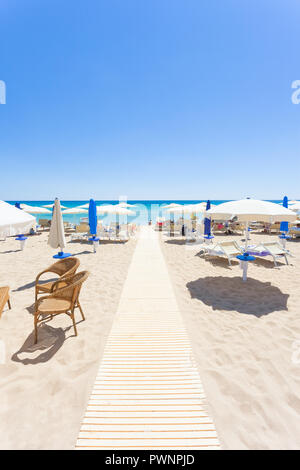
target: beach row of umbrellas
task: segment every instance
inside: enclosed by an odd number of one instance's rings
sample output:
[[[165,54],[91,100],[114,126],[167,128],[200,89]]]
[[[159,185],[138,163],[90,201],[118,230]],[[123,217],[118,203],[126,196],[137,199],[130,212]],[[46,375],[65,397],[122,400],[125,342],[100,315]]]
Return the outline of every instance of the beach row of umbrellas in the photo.
[[[136,206],[122,202],[118,204],[113,204],[96,206],[97,214],[106,214],[131,215],[135,215],[135,212],[128,208]],[[21,203],[22,204],[17,203],[16,207],[23,210],[23,211],[31,214],[42,215],[51,215],[52,211],[48,209],[50,208],[53,210],[55,204],[48,204],[41,207],[37,206],[32,206],[27,204]],[[63,215],[88,214],[89,203],[83,205],[71,208],[67,208],[61,204],[59,208],[64,209],[61,213]]]

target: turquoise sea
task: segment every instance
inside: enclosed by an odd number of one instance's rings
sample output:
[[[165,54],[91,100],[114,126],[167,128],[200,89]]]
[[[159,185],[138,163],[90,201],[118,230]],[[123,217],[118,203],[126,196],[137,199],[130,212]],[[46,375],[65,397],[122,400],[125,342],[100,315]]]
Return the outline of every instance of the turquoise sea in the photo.
[[[157,217],[168,216],[168,214],[163,209],[164,206],[171,203],[186,204],[193,204],[207,201],[203,200],[128,200],[127,202],[136,206],[137,207],[131,209],[137,214],[128,217],[128,222],[136,223],[138,225],[147,224],[150,219],[155,222]],[[12,204],[17,202],[35,206],[43,207],[45,205],[53,203],[53,201],[49,200],[40,201],[36,200],[20,200],[16,201],[6,201]],[[90,201],[86,200],[61,200],[61,204],[69,208],[80,206]],[[63,220],[73,223],[79,223],[80,219],[87,216],[83,214],[72,215],[65,215]],[[96,205],[105,204],[116,204],[120,202],[117,200],[96,200]],[[110,216],[100,216],[100,218],[104,220],[104,223],[109,223],[114,220],[114,216]],[[51,218],[51,214],[42,214],[40,215],[35,215],[37,220]],[[220,204],[228,201],[224,200],[211,200],[211,204]],[[271,200],[271,202],[279,203],[283,200]],[[122,217],[120,217],[120,221],[122,224]]]

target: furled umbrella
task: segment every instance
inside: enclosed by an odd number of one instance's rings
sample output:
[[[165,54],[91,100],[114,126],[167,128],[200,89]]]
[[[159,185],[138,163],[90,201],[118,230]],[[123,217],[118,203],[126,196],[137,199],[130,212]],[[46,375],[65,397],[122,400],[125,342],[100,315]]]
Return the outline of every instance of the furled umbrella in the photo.
[[[211,220],[209,217],[205,217],[204,220],[204,239],[210,241],[214,238],[212,234],[211,233]],[[208,200],[206,204],[206,211],[210,210],[211,206],[210,200]]]
[[[97,246],[99,243],[99,238],[95,235],[97,235],[97,208],[94,200],[90,198],[89,207],[89,220],[90,232],[92,236],[92,237],[88,240],[93,242],[94,252],[95,254],[96,252]]]
[[[72,255],[69,253],[64,253],[63,250],[65,248],[66,244],[62,214],[60,204],[59,198],[55,198],[54,207],[48,240],[48,244],[53,248],[61,248],[57,254],[52,257],[58,259],[63,259]]]

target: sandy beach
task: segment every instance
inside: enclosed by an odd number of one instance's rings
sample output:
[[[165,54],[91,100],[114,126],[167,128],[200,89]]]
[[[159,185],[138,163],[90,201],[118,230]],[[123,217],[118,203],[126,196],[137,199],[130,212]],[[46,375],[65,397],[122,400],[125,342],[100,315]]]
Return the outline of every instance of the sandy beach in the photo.
[[[199,255],[199,247],[185,244],[184,240],[178,237],[172,238],[162,235],[161,243],[179,306],[189,333],[200,374],[206,393],[211,416],[214,420],[223,449],[300,449],[300,358],[298,353],[300,336],[299,286],[300,264],[300,244],[298,240],[288,242],[287,247],[295,257],[289,257],[289,266],[282,263],[275,269],[271,258],[258,259],[250,264],[248,271],[248,281],[244,284],[241,279],[241,270],[237,262],[233,261],[231,269],[226,259],[212,258],[203,259]],[[251,234],[251,243],[278,239],[275,235]],[[232,239],[241,241],[242,235],[231,236],[221,235],[215,238],[216,242]]]
[[[182,237],[171,238],[162,233],[160,245],[167,264],[175,295],[192,344],[192,348],[206,395],[209,414],[213,419],[223,449],[300,449],[299,421],[300,413],[300,355],[297,350],[300,333],[299,303],[300,241],[287,242],[294,257],[289,257],[289,266],[279,262],[279,268],[274,268],[270,258],[258,259],[249,266],[247,283],[242,283],[239,264],[233,260],[231,268],[225,259],[199,257],[199,245],[187,244]],[[75,444],[106,341],[117,309],[120,296],[136,244],[135,238],[124,244],[102,243],[94,255],[89,244],[76,241],[68,243],[67,249],[81,260],[81,270],[88,269],[91,274],[81,291],[81,303],[87,320],[83,323],[77,313],[78,337],[74,337],[70,318],[62,315],[40,327],[38,344],[33,346],[33,319],[34,281],[36,274],[51,263],[54,250],[47,246],[48,232],[29,237],[24,252],[19,251],[18,244],[13,237],[1,242],[0,255],[1,285],[10,285],[12,310],[5,309],[0,322],[0,338],[6,345],[5,363],[0,365],[0,449],[73,449]],[[251,242],[274,240],[276,235],[251,234]],[[215,241],[234,239],[241,243],[241,235],[217,235]]]
[[[60,315],[40,328],[38,345],[33,346],[33,323],[34,281],[37,274],[53,262],[52,256],[56,252],[47,245],[48,231],[40,235],[29,237],[24,251],[19,251],[19,243],[12,238],[0,242],[0,273],[1,285],[10,285],[12,310],[5,308],[0,323],[0,338],[6,345],[5,363],[0,365],[0,449],[74,449],[82,418],[95,376],[104,345],[112,323],[136,241],[132,238],[127,244],[102,242],[96,254],[92,254],[92,246],[87,243],[75,241],[67,244],[68,250],[79,258],[81,263],[80,270],[90,270],[90,276],[83,287],[80,298],[86,321],[82,322],[78,311],[77,316],[78,337],[74,337],[70,318],[65,315]]]

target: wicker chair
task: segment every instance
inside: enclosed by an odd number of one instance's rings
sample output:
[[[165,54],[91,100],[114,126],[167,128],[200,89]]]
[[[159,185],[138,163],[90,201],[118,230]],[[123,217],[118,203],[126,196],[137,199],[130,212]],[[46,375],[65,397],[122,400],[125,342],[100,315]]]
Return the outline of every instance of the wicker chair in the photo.
[[[55,281],[51,281],[43,283],[39,282],[42,275],[46,273],[52,273],[56,274],[61,278],[74,274],[78,268],[80,264],[79,259],[74,257],[70,257],[58,261],[54,263],[46,269],[39,273],[36,278],[35,285],[35,301],[36,301],[39,293],[50,293],[53,285]]]
[[[79,308],[83,321],[85,319],[79,300],[79,294],[83,283],[87,278],[90,272],[86,271],[82,271],[71,276],[65,277],[55,282],[52,287],[50,295],[40,297],[35,304],[34,322],[35,336],[35,345],[38,340],[38,324],[49,318],[51,319],[55,316],[64,313],[70,316],[72,320],[75,334],[77,337],[77,332],[74,313],[75,308]]]

